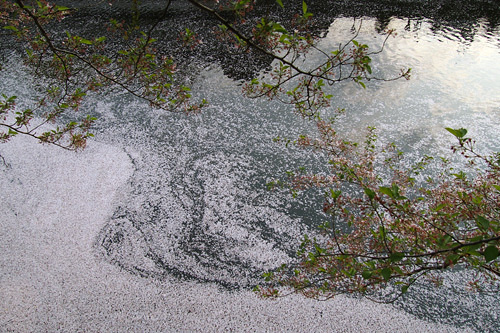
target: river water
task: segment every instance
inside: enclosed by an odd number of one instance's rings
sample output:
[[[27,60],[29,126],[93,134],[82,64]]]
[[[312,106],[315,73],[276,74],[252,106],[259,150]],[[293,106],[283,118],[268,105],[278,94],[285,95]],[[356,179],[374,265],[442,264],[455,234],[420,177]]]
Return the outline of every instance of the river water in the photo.
[[[320,193],[306,193],[294,198],[266,190],[265,182],[299,166],[321,168],[322,160],[310,152],[287,149],[272,142],[275,136],[293,137],[314,131],[313,125],[279,103],[241,97],[241,75],[217,61],[203,64],[190,79],[196,96],[205,97],[211,105],[200,114],[188,116],[150,109],[146,104],[121,93],[93,98],[84,105],[85,111],[99,116],[94,138],[86,151],[77,155],[18,138],[0,147],[0,151],[11,167],[1,167],[2,228],[0,232],[2,301],[1,328],[17,330],[165,330],[275,329],[356,331],[363,330],[429,331],[445,330],[498,331],[498,295],[468,293],[461,286],[462,275],[450,274],[441,289],[419,286],[399,303],[388,307],[343,297],[326,304],[293,297],[275,302],[258,300],[247,290],[260,281],[259,274],[291,259],[303,233],[315,233],[315,226],[322,221]],[[382,28],[395,29],[397,35],[390,39],[383,52],[374,59],[373,71],[383,78],[411,66],[413,75],[411,81],[369,82],[366,89],[350,83],[334,87],[334,107],[346,108],[346,114],[338,120],[339,129],[352,139],[362,140],[363,128],[377,126],[381,141],[398,143],[411,159],[426,153],[446,155],[453,140],[443,127],[466,127],[484,150],[500,150],[500,33],[489,17],[474,18],[472,25],[420,15],[411,18],[394,15],[380,19],[365,13],[354,18],[344,13],[324,27],[320,47],[333,48],[359,31],[357,39],[375,49],[383,43]],[[13,54],[1,74],[1,91],[29,102],[37,83],[23,69]],[[314,63],[316,55],[312,53],[306,60]]]

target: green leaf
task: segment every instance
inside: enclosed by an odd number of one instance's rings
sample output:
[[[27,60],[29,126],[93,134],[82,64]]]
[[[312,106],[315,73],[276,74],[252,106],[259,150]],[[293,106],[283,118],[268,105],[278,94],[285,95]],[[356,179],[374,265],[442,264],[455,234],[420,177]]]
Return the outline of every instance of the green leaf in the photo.
[[[291,37],[286,34],[282,34],[282,36],[280,38],[279,42],[281,43],[288,44],[289,46],[290,42],[288,39]]]
[[[480,205],[482,201],[483,197],[479,195],[478,196],[474,196],[472,199],[472,202],[477,205]]]
[[[367,196],[371,199],[374,199],[375,195],[375,192],[369,188],[364,188],[364,191]]]
[[[403,259],[404,258],[404,254],[400,252],[395,252],[391,254],[389,260],[392,262],[397,262]]]
[[[448,256],[447,255],[446,260],[448,262],[452,262],[450,263],[456,264],[461,257],[459,257],[461,256],[456,254],[452,254]]]
[[[467,130],[463,128],[458,129],[446,128],[445,129],[456,137],[458,138],[462,138],[467,134]]]
[[[16,32],[20,31],[14,26],[4,26],[6,27],[2,27],[7,30],[11,30]]]
[[[384,187],[379,187],[379,192],[383,194],[385,194],[392,198],[394,198],[394,194],[391,189],[392,188]]]
[[[379,226],[378,231],[379,234],[381,238],[385,238],[386,236],[386,231],[384,227],[385,226]]]
[[[487,262],[491,261],[495,259],[499,256],[499,252],[496,246],[490,245],[492,246],[489,246],[484,250],[483,255],[486,261]]]
[[[477,226],[482,230],[484,231],[488,229],[490,224],[490,221],[489,221],[485,218],[482,216],[477,216],[476,221]]]
[[[276,0],[277,3],[283,8],[284,8],[284,6],[282,2],[282,0]]]
[[[342,191],[340,190],[338,190],[330,189],[330,194],[331,198],[335,200],[341,195]]]
[[[401,275],[402,275],[404,274],[401,268],[397,266],[394,266],[393,269],[394,271]],[[398,283],[402,283],[404,282],[400,282]]]
[[[387,281],[390,279],[391,275],[391,268],[387,267],[383,269],[382,268],[381,274],[383,278]]]
[[[454,176],[458,179],[464,180],[468,177],[467,176],[463,171],[460,171],[460,172],[452,174]]]
[[[305,1],[304,2],[303,0],[302,5],[303,14],[306,14],[307,13],[307,9],[308,9],[307,5]]]
[[[373,272],[371,271],[366,270],[362,272],[362,277],[365,279],[369,279],[373,274]]]
[[[451,236],[447,234],[437,239],[437,244],[441,246],[445,246],[449,244],[452,240]]]
[[[409,287],[409,285],[404,285],[403,287],[402,285],[401,291],[404,295],[407,291]]]
[[[462,248],[463,253],[466,253],[471,255],[480,256],[481,254],[477,251],[481,246],[481,244],[476,244],[474,245],[470,245]]]
[[[273,277],[273,273],[271,272],[266,272],[262,274],[262,276],[265,280],[266,281],[270,281]]]
[[[437,207],[432,210],[436,212],[437,212],[441,210],[447,206],[445,203],[440,203]]]
[[[276,22],[273,26],[274,31],[279,32],[285,34],[289,32],[283,27],[279,24],[277,23]]]
[[[405,197],[402,197],[399,193],[399,188],[396,184],[392,184],[392,191],[394,195],[395,199],[400,199]]]

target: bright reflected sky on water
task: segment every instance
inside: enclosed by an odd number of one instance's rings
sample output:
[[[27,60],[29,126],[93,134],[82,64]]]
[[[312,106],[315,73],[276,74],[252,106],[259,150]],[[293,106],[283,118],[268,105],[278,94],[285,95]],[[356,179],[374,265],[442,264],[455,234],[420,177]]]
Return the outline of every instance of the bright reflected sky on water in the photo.
[[[389,38],[382,53],[373,56],[372,68],[376,76],[387,78],[396,75],[404,68],[412,68],[411,81],[401,80],[393,82],[368,81],[366,90],[353,83],[343,85],[333,91],[335,97],[334,106],[347,109],[345,125],[349,127],[355,124],[351,131],[355,133],[367,126],[375,126],[387,134],[391,140],[400,141],[410,145],[422,139],[428,140],[427,145],[436,139],[443,139],[444,127],[467,127],[471,135],[484,141],[491,148],[498,148],[498,135],[500,128],[497,121],[500,114],[500,36],[487,32],[484,24],[478,23],[472,40],[466,39],[456,30],[448,27],[446,31],[433,31],[432,22],[426,20],[412,21],[393,18],[386,29],[394,29],[395,35]],[[339,43],[344,43],[354,36],[357,41],[368,44],[372,51],[378,50],[386,36],[377,32],[377,20],[371,19],[338,18],[332,23],[326,37],[320,43],[320,48],[331,50],[338,48]],[[359,29],[359,34],[355,36],[354,28]],[[430,142],[428,137],[435,137]]]

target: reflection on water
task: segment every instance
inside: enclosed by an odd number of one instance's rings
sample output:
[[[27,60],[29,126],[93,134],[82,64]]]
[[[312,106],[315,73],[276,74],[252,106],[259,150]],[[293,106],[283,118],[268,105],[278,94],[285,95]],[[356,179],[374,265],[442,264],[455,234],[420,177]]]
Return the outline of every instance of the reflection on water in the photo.
[[[376,21],[375,28],[378,33],[389,27],[394,19],[402,19],[407,22],[404,30],[419,30],[421,22],[428,22],[432,32],[441,34],[447,38],[458,37],[465,41],[474,41],[476,36],[481,29],[477,29],[480,24],[484,26],[486,32],[496,34],[500,24],[500,7],[496,1],[468,0],[455,1],[451,0],[437,0],[433,1],[411,0],[402,1],[394,0],[357,0],[331,1],[311,0],[307,2],[310,9],[320,21],[331,22],[331,19],[340,17],[370,18]]]
[[[401,145],[409,145],[411,151],[424,144],[427,149],[436,149],[437,142],[450,142],[443,131],[443,127],[464,127],[469,129],[470,135],[480,140],[485,146],[493,149],[499,147],[498,139],[500,108],[500,83],[497,79],[500,68],[498,62],[500,51],[495,40],[478,34],[475,41],[471,43],[465,43],[460,39],[442,37],[433,33],[431,22],[422,22],[418,30],[405,30],[407,22],[401,19],[392,19],[388,29],[395,29],[397,36],[390,39],[383,52],[374,58],[374,72],[380,77],[388,78],[392,73],[396,73],[402,68],[412,67],[412,79],[407,82],[371,82],[365,90],[353,84],[347,85],[336,92],[336,106],[346,108],[348,112],[342,123],[349,131],[349,124],[356,123],[359,127],[374,126],[380,129],[382,136]],[[321,43],[327,47],[333,47],[346,38],[345,32],[353,26],[353,19],[338,19],[331,25],[328,35]],[[375,49],[382,43],[383,36],[373,32],[377,21],[368,19],[358,20],[354,24],[361,29],[360,40]]]

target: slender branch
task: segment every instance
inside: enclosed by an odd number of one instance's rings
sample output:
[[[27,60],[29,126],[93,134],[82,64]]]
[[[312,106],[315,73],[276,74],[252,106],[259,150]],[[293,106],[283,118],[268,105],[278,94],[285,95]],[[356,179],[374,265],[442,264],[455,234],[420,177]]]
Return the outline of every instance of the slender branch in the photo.
[[[24,131],[19,128],[9,125],[0,122],[0,126],[3,126],[13,130],[14,131],[20,134],[26,135],[41,141],[45,143],[45,141],[42,136],[36,135],[38,134],[33,133],[33,130],[25,131]],[[57,146],[66,150],[75,150],[75,149],[65,145],[58,143],[59,139],[55,141],[50,141],[50,144]]]
[[[69,91],[68,84],[69,78],[68,73],[68,69],[67,65],[65,61],[62,57],[57,51],[57,48],[53,44],[48,34],[41,24],[37,17],[27,8],[21,0],[15,0],[18,5],[32,20],[43,37],[48,46],[59,60],[63,67],[66,78],[64,81],[65,83],[65,93],[60,100],[66,96],[68,89]]]
[[[193,0],[187,0],[196,7],[210,14],[220,22],[225,25],[228,29],[242,40],[248,45],[249,45],[254,49],[277,60],[279,60],[283,63],[289,66],[299,73],[306,75],[311,75],[311,73],[305,71],[298,67],[292,62],[289,61],[283,57],[271,52],[257,44],[253,40],[237,29],[229,21],[224,18],[216,11],[204,5],[197,1]]]
[[[472,242],[464,243],[455,246],[447,249],[439,250],[418,254],[404,254],[403,252],[405,258],[411,258],[432,257],[441,254],[445,253],[454,252],[464,247],[487,243],[500,240],[500,236],[495,236],[497,237],[493,237]],[[342,252],[340,255],[345,256],[357,257],[362,258],[376,260],[389,260],[392,258],[389,256],[385,256],[366,254],[354,253]],[[317,257],[332,257],[337,256],[340,254],[333,253],[331,254],[321,254]]]
[[[147,46],[150,42],[152,38],[152,34],[160,22],[164,20],[168,13],[169,8],[172,0],[168,0],[166,6],[163,11],[161,15],[152,26],[151,26],[146,35],[146,40],[142,52],[139,53],[137,60],[134,66],[135,67],[135,71],[137,71],[138,65],[140,61],[144,55],[146,51]]]

